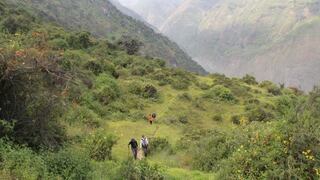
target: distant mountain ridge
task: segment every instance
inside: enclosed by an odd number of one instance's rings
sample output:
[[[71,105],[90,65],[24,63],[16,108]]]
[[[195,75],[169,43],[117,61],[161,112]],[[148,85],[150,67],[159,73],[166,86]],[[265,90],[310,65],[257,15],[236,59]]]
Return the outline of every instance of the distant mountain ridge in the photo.
[[[158,22],[160,31],[175,41],[199,63],[209,71],[223,73],[230,76],[241,76],[247,73],[253,74],[260,80],[270,80],[280,83],[284,83],[288,86],[294,86],[309,90],[315,85],[319,84],[320,78],[320,0],[258,0],[184,0],[164,21]],[[146,11],[144,12],[153,12],[152,10]],[[154,1],[150,0],[149,4]]]
[[[142,22],[121,13],[112,3],[107,0],[57,0],[53,1],[49,0],[7,0],[9,3],[20,4],[26,7],[32,8],[37,10],[36,13],[40,14],[40,16],[48,20],[56,22],[65,27],[77,30],[83,30],[88,31],[99,37],[105,37],[109,39],[118,38],[123,35],[127,35],[140,40],[145,44],[142,50],[143,54],[153,57],[157,57],[166,60],[169,65],[182,68],[205,75],[206,71],[202,67],[191,59],[178,45],[167,38],[156,32]],[[138,18],[134,13],[127,14]]]

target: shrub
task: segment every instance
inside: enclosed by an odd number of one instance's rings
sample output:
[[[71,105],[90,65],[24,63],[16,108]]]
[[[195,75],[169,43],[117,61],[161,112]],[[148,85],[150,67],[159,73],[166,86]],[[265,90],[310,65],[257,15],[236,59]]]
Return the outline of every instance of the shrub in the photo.
[[[239,115],[235,115],[231,117],[231,122],[236,125],[240,125],[241,121],[241,119]]]
[[[118,44],[125,52],[126,50],[127,54],[132,55],[137,54],[139,51],[141,47],[142,45],[143,47],[143,43],[136,39],[132,39],[131,37],[127,36],[122,36],[120,40],[119,39]]]
[[[62,178],[63,179],[71,179],[75,180],[82,179],[90,179],[90,174],[92,170],[90,162],[90,159],[83,153],[79,152],[75,150],[71,150],[65,149],[67,150],[62,150],[57,153],[50,153],[46,154],[46,163],[48,167],[49,172],[54,175]]]
[[[102,74],[97,77],[96,82],[95,90],[93,92],[95,98],[99,100],[99,102],[105,105],[109,104],[120,96],[120,89],[117,84],[115,80],[108,75],[106,74]]]
[[[276,110],[281,114],[279,115],[284,115],[282,116],[289,114],[293,111],[296,106],[297,102],[297,98],[293,96],[280,96],[276,101]]]
[[[112,157],[112,147],[116,144],[117,140],[117,138],[113,135],[107,135],[103,132],[97,132],[89,137],[87,140],[86,144],[90,157],[95,160],[98,161],[110,160]]]
[[[192,156],[194,160],[193,163],[193,167],[200,170],[207,171],[214,171],[218,170],[221,166],[220,161],[228,157],[233,151],[233,147],[234,145],[232,143],[228,142],[228,137],[226,134],[219,132],[211,132],[208,136],[207,138],[202,138],[199,142],[198,140],[194,150],[193,151]]]
[[[62,38],[58,39],[55,39],[48,42],[48,43],[52,49],[57,50],[65,50],[68,46],[68,44],[66,40],[65,39],[61,39]]]
[[[154,180],[163,180],[165,171],[163,168],[158,165],[151,165],[145,160],[136,162],[132,160],[127,160],[122,163],[118,173],[117,173],[119,177],[116,179],[121,179],[140,180],[149,180],[147,179]]]
[[[205,93],[203,97],[213,99],[219,101],[223,101],[230,102],[235,101],[235,98],[229,89],[225,87],[220,85],[216,85],[210,90]]]
[[[88,32],[77,32],[79,33],[74,33],[68,36],[67,41],[70,46],[71,47],[75,49],[85,49],[89,48],[92,44],[91,40],[90,39],[91,34]]]
[[[267,88],[268,93],[270,93],[276,96],[278,96],[282,94],[281,88],[275,85],[271,86]]]
[[[137,76],[143,76],[147,74],[147,72],[145,68],[140,66],[139,67],[135,67],[132,71],[131,74]]]
[[[188,117],[187,115],[180,115],[178,119],[180,123],[185,124],[187,124],[189,122]]]
[[[188,89],[189,85],[190,87],[190,82],[187,80],[178,79],[174,79],[171,83],[172,88],[176,89],[177,90],[183,90]]]
[[[150,139],[150,142],[149,149],[151,153],[160,151],[165,150],[171,150],[171,147],[167,139],[165,138],[160,137],[157,137]]]
[[[149,84],[150,85],[146,85],[144,88],[143,93],[143,97],[148,98],[152,98],[157,99],[159,96],[157,89],[153,85]]]
[[[141,96],[143,94],[144,90],[144,88],[143,83],[142,83],[139,81],[133,81],[135,82],[131,82],[128,86],[128,91],[133,94]]]
[[[14,147],[11,143],[5,142],[5,141],[1,139],[0,142],[0,155],[1,161],[0,172],[7,172],[9,177],[11,177],[17,179],[45,179],[49,178],[47,168],[45,162],[42,157],[36,154],[31,150],[27,148],[19,147],[18,146]]]
[[[214,115],[212,118],[214,121],[219,122],[223,121],[223,119],[222,115]]]
[[[255,121],[268,121],[274,118],[274,114],[261,107],[257,107],[253,109],[252,109],[247,113],[248,119],[250,122]]]
[[[2,22],[2,26],[4,30],[10,32],[8,33],[14,34],[17,32],[22,31],[20,32],[25,32],[29,31],[34,20],[34,18],[29,15],[24,14],[18,15],[14,14],[9,16],[5,19]]]
[[[243,81],[248,84],[250,85],[254,85],[258,84],[258,83],[255,78],[256,77],[251,76],[247,74],[242,78],[242,82]]]

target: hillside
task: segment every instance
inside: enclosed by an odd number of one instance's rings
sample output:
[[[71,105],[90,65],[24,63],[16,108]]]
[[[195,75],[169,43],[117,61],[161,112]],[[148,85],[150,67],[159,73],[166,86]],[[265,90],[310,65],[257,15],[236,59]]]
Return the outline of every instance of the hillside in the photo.
[[[25,0],[21,1],[13,0],[8,0],[14,4],[18,4],[35,9],[38,15],[50,21],[54,21],[63,26],[71,29],[78,30],[80,29],[88,31],[97,36],[110,39],[118,39],[122,36],[126,35],[138,39],[144,43],[144,48],[142,48],[142,54],[154,57],[158,57],[166,60],[168,64],[174,67],[179,67],[202,74],[206,73],[205,72],[202,67],[196,63],[174,43],[167,38],[157,33],[143,23],[125,15],[118,11],[108,0],[94,0],[86,1],[88,0],[73,1],[69,0],[65,1],[60,0],[56,1],[45,0],[43,1],[31,0],[33,1]]]
[[[165,0],[167,1],[159,0],[116,0],[119,2],[130,9],[134,11],[142,17],[147,22],[151,24],[157,28],[158,29],[160,29],[162,25],[167,19],[183,1],[184,0]]]
[[[160,31],[176,42],[199,63],[209,71],[214,72],[223,73],[230,76],[242,76],[248,73],[252,74],[260,80],[271,80],[277,83],[284,83],[288,86],[293,86],[301,88],[305,90],[311,90],[314,85],[318,84],[320,80],[319,71],[320,60],[319,51],[319,28],[320,2],[316,0],[286,0],[282,1],[270,0],[259,1],[253,0],[185,0],[176,8],[160,26]],[[150,7],[150,10],[142,10],[150,13],[146,17],[158,14],[158,12]],[[154,1],[149,1],[148,5]],[[143,12],[139,15],[144,16]]]
[[[47,22],[31,14],[23,7],[11,6],[0,1],[0,158],[0,179],[36,180],[41,179],[99,180],[146,179],[156,180],[205,179],[318,179],[320,175],[320,88],[315,88],[311,93],[306,94],[294,88],[280,87],[269,81],[258,83],[254,77],[247,75],[242,78],[230,78],[220,74],[214,74],[203,76],[184,70],[166,67],[165,61],[155,58],[140,56],[132,44],[127,45],[99,39],[84,31],[74,31]],[[128,144],[131,138],[139,140],[142,135],[149,137],[149,155],[141,160],[133,160]],[[146,116],[155,112],[157,117],[152,126],[147,121]],[[127,50],[134,48],[134,52],[129,54]]]

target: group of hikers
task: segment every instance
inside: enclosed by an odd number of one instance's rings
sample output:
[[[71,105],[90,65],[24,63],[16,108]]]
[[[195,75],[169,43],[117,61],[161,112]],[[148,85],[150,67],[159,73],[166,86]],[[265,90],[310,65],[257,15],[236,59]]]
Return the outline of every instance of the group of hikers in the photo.
[[[142,135],[142,137],[140,141],[140,149],[144,150],[143,151],[144,157],[147,157],[148,153],[148,148],[149,144],[148,140],[146,136]],[[134,158],[135,160],[137,159],[138,151],[138,142],[133,138],[132,138],[128,145],[128,147],[131,146],[131,150]]]
[[[146,157],[148,156],[148,150],[149,152],[148,146],[149,148],[149,143],[148,138],[144,135],[142,135],[140,142],[140,148],[143,152],[145,158]],[[128,144],[128,148],[130,145],[131,147],[132,154],[135,160],[137,159],[138,153],[138,143],[136,139],[134,138],[132,138]],[[156,113],[153,113],[146,116],[146,118],[150,124],[151,125],[152,125],[156,118]]]

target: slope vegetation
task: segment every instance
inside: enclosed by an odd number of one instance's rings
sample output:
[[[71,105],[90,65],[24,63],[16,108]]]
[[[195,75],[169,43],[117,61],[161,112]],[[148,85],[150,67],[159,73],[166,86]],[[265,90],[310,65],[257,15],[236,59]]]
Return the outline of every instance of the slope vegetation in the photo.
[[[91,1],[83,0],[78,1],[66,0],[53,1],[47,0],[43,1],[31,0],[33,1],[25,0],[21,1],[13,0],[8,0],[14,4],[19,4],[31,8],[31,11],[36,11],[38,15],[50,21],[54,21],[67,28],[77,30],[79,29],[88,31],[97,36],[110,39],[118,39],[123,36],[129,36],[138,39],[144,43],[144,47],[142,50],[142,54],[154,57],[158,57],[166,60],[168,64],[174,67],[179,67],[202,74],[205,72],[202,67],[195,62],[182,50],[174,43],[167,38],[157,33],[142,22],[125,15],[116,9],[109,1],[103,0],[89,0]]]
[[[0,177],[4,179],[24,179],[28,180],[47,179],[131,179],[135,180],[144,179],[318,179],[320,174],[320,133],[319,126],[320,90],[316,89],[307,96],[297,89],[280,87],[268,81],[257,83],[254,77],[248,75],[240,79],[217,74],[202,76],[183,70],[168,68],[162,60],[137,55],[137,50],[129,55],[125,48],[132,48],[96,38],[85,32],[70,31],[61,27],[43,22],[20,7],[9,7],[0,1],[0,158]],[[150,140],[148,157],[140,161],[133,161],[127,142],[133,137],[139,140],[144,133]],[[148,123],[144,116],[154,112],[158,115],[153,126]]]

